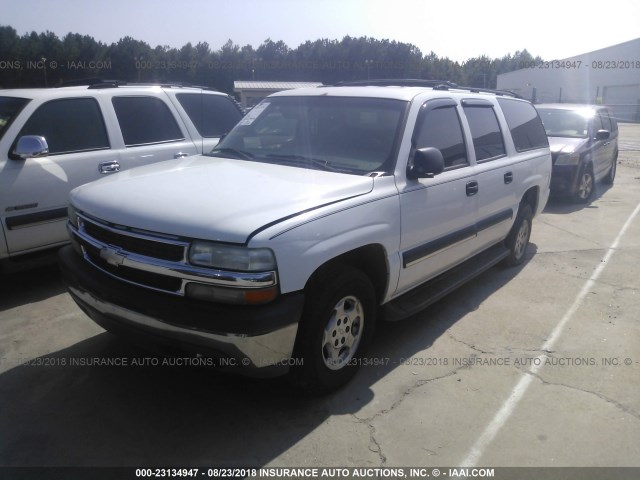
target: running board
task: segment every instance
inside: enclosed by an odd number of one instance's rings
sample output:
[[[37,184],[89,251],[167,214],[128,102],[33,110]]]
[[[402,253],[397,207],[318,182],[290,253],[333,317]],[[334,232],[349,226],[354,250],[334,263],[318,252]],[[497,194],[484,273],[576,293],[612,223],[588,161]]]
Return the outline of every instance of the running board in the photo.
[[[386,304],[382,308],[382,315],[384,320],[391,321],[401,320],[417,313],[450,293],[465,283],[471,280],[509,256],[510,252],[504,245],[500,243],[475,256],[450,270],[419,286]]]

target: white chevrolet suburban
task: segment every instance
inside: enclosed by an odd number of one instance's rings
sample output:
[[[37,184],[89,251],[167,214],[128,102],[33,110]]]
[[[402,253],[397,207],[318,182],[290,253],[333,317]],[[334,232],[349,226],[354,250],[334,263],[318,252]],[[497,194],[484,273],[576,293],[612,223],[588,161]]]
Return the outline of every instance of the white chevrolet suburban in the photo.
[[[549,196],[551,157],[545,130],[533,105],[506,93],[463,88],[447,83],[390,81],[295,90],[273,94],[250,111],[210,154],[138,168],[75,189],[71,194],[69,228],[72,244],[60,251],[61,268],[71,296],[91,318],[111,332],[157,345],[221,360],[221,366],[237,365],[243,373],[274,374],[288,372],[296,384],[315,392],[329,391],[346,383],[356,371],[379,317],[394,320],[410,316],[498,262],[516,265],[525,259],[533,217],[543,209]]]
[[[68,243],[68,236],[65,228],[69,193],[73,188],[107,175],[136,166],[208,152],[242,117],[242,112],[232,98],[223,93],[192,87],[127,85],[115,82],[102,82],[86,86],[38,89],[0,90],[0,266],[6,269],[31,265],[50,249]]]

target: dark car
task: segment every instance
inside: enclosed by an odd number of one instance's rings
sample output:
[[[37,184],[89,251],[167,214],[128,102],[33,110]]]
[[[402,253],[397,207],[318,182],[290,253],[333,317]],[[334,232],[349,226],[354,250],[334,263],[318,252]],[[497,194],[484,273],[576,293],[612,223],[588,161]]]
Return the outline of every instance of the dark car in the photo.
[[[536,106],[547,133],[552,154],[553,166],[551,182],[551,193],[557,195],[570,195],[576,202],[587,203],[593,195],[595,183],[602,180],[612,185],[615,177],[618,152],[618,128],[617,123],[606,107],[598,105],[554,104],[541,104]]]

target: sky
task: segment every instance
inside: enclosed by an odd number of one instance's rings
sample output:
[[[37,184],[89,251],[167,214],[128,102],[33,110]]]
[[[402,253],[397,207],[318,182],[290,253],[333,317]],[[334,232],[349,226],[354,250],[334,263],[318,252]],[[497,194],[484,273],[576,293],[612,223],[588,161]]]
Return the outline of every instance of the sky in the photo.
[[[415,45],[425,54],[433,52],[439,57],[461,62],[482,55],[497,58],[526,49],[533,55],[549,60],[566,58],[631,40],[640,37],[640,2],[636,0],[609,0],[605,2],[538,0],[525,2],[494,0],[469,1],[395,0],[38,0],[0,0],[0,25],[11,25],[20,35],[34,31],[39,32],[52,31],[61,38],[69,32],[89,35],[109,45],[127,35],[155,46],[181,47],[187,43],[207,42],[213,50],[219,50],[228,39],[241,46],[249,44],[257,49],[268,37],[275,41],[281,40],[292,49],[307,41],[325,38],[339,40],[346,36],[394,40]]]

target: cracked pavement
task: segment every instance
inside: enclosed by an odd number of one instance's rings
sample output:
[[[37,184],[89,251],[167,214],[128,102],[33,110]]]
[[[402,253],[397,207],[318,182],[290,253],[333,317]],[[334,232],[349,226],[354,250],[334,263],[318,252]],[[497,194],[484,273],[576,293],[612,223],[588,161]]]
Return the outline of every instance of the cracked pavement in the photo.
[[[70,366],[70,358],[117,357],[132,359],[150,355],[105,333],[79,311],[62,288],[55,267],[2,278],[4,295],[0,301],[0,465],[25,466],[264,466],[295,467],[458,466],[523,376],[533,375],[530,386],[502,428],[482,452],[479,466],[640,466],[640,219],[636,219],[552,348],[542,347],[595,269],[640,198],[640,152],[621,152],[616,184],[608,190],[599,184],[597,197],[586,207],[555,200],[534,223],[528,260],[517,269],[494,268],[419,314],[399,323],[379,323],[368,357],[371,361],[347,387],[327,397],[310,398],[295,394],[283,380],[255,380],[227,376],[196,368]],[[623,125],[620,132],[640,140],[640,125]],[[544,363],[532,373],[531,366],[538,361]]]

